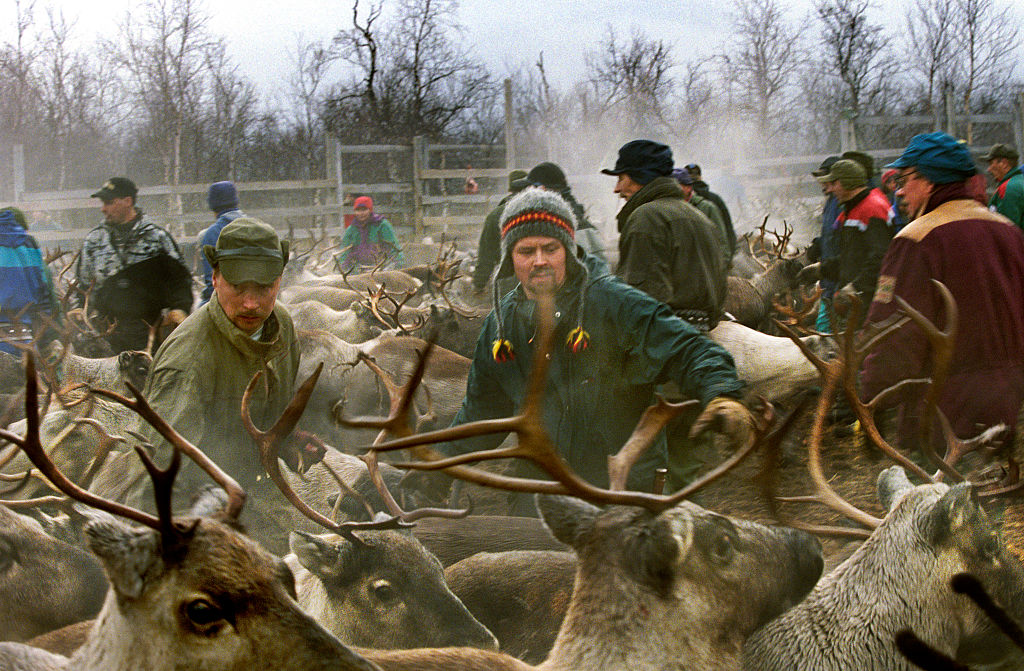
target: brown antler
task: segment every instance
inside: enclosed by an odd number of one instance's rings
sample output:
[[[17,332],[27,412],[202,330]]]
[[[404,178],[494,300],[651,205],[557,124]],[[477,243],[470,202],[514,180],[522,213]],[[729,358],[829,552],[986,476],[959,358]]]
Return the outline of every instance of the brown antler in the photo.
[[[405,296],[399,301],[387,292],[385,285],[381,283],[376,290],[367,289],[368,297],[368,307],[376,319],[388,329],[395,328],[406,334],[423,327],[427,319],[422,315],[417,315],[411,325],[405,325],[401,322],[400,313],[408,301],[416,295],[416,290],[405,291]],[[393,307],[389,310],[384,310],[381,304],[382,299],[390,302]]]
[[[256,444],[261,464],[268,475],[289,502],[306,517],[329,530],[342,535],[356,542],[360,542],[353,531],[404,527],[409,526],[396,517],[374,522],[350,522],[338,523],[317,511],[303,501],[288,483],[281,471],[278,462],[278,453],[283,442],[292,431],[303,413],[324,366],[322,361],[313,373],[296,391],[292,399],[274,425],[266,431],[259,430],[253,423],[249,409],[252,394],[263,372],[257,372],[250,381],[244,393],[241,406],[242,422]]]
[[[19,446],[29,459],[52,484],[66,495],[89,506],[120,516],[164,533],[170,521],[170,517],[166,521],[122,504],[99,497],[84,489],[68,479],[52,462],[40,443],[37,386],[34,357],[25,354],[26,382],[25,405],[27,427],[25,436],[19,436],[5,429],[0,429],[0,437]],[[176,463],[180,461],[180,455],[176,450],[171,465],[165,473],[170,473],[172,477],[177,468]],[[137,449],[138,453],[147,465],[147,471],[152,464],[145,453]],[[160,478],[161,474],[153,477]]]
[[[486,486],[529,493],[568,494],[596,502],[640,506],[657,512],[673,506],[724,472],[719,468],[684,490],[670,496],[599,488],[583,480],[572,471],[558,453],[543,425],[542,406],[553,333],[553,303],[550,298],[542,298],[537,305],[539,344],[535,355],[527,392],[520,414],[513,417],[480,421],[390,441],[373,446],[379,451],[410,448],[418,462],[395,464],[400,467],[422,470],[443,470],[451,476]],[[685,403],[667,406],[645,414],[629,440],[616,456],[618,469],[628,470],[650,444],[666,421],[683,409]],[[445,458],[425,445],[479,435],[515,432],[519,438],[517,446],[476,452]],[[554,478],[554,482],[503,476],[464,465],[485,460],[511,457],[529,460]],[[729,462],[731,468],[754,449],[756,442],[752,440],[739,448]]]
[[[135,399],[129,399],[109,390],[93,388],[92,392],[116,402],[132,410],[146,421],[174,448],[173,455],[184,454],[210,475],[213,480],[224,489],[228,496],[225,512],[226,517],[231,520],[237,520],[245,503],[246,493],[237,482],[197,447],[187,440],[151,407],[143,395],[131,383],[125,382]],[[152,464],[145,452],[137,450],[149,469]],[[177,468],[172,460],[172,466],[176,472]],[[169,509],[169,492],[167,504]],[[174,456],[175,462],[179,456]]]

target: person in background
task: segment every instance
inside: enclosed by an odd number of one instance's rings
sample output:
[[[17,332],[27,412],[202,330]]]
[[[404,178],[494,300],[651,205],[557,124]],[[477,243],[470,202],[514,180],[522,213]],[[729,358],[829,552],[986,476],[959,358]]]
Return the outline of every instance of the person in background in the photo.
[[[111,326],[106,339],[115,352],[147,349],[151,330],[162,323],[179,324],[193,307],[192,277],[172,236],[165,229],[154,224],[136,205],[137,187],[131,180],[123,177],[111,177],[91,196],[100,200],[105,222],[88,233],[82,247],[75,273],[77,288],[71,295],[71,307],[84,307],[86,295],[90,295],[89,305],[99,318]]]
[[[499,219],[502,211],[509,198],[524,188],[517,185],[518,181],[526,177],[528,173],[524,170],[517,170],[510,171],[508,178],[508,192],[487,215],[481,228],[478,244],[476,263],[473,270],[472,281],[474,288],[479,292],[485,288],[500,257],[500,240]]]
[[[710,200],[703,197],[695,191],[694,181],[689,172],[683,169],[675,168],[671,175],[677,180],[683,192],[685,200],[699,210],[714,224],[716,235],[723,260],[724,267],[728,270],[732,263],[732,257],[735,247],[735,240],[729,245],[730,232],[726,227],[720,209]]]
[[[701,167],[695,163],[689,163],[684,168],[693,179],[693,189],[698,195],[714,204],[720,212],[725,229],[727,241],[730,246],[730,259],[735,252],[736,242],[735,228],[733,222],[732,216],[723,198],[718,194],[711,191],[709,185],[703,180]]]
[[[607,265],[603,238],[600,231],[592,224],[587,215],[584,207],[575,197],[567,181],[567,177],[561,167],[551,162],[542,162],[533,167],[525,178],[518,180],[516,185],[520,191],[529,186],[539,187],[556,193],[565,200],[572,209],[577,221],[576,241],[584,251]]]
[[[1018,163],[1019,155],[1013,147],[1005,144],[995,144],[982,159],[987,162],[987,171],[996,182],[996,188],[989,202],[989,208],[1008,218],[1020,229],[1024,231],[1024,175]]]
[[[404,258],[398,241],[389,221],[381,215],[375,214],[373,200],[368,196],[359,196],[353,203],[355,217],[353,222],[346,230],[340,244],[343,251],[335,258],[340,272],[371,270],[377,267],[403,267]]]
[[[812,264],[799,271],[798,280],[803,282],[825,278],[835,281],[837,287],[832,304],[837,307],[837,301],[856,295],[866,306],[874,293],[880,264],[893,234],[889,224],[890,204],[879,189],[870,187],[861,164],[849,159],[840,159],[833,164],[827,175],[816,177],[829,193],[837,198],[843,208],[836,219],[836,229],[838,257]]]
[[[600,172],[617,177],[615,192],[626,201],[617,215],[619,237],[619,260],[616,274],[624,281],[669,306],[674,313],[705,331],[714,327],[720,316],[726,289],[726,274],[714,225],[706,216],[687,202],[678,182],[672,176],[673,162],[671,149],[666,145],[648,140],[634,140],[621,147],[614,167]]]
[[[899,170],[897,195],[904,201],[911,221],[896,235],[882,261],[876,291],[865,322],[869,325],[885,323],[899,309],[895,297],[902,298],[939,328],[946,328],[946,310],[935,281],[941,282],[952,293],[958,314],[950,368],[937,404],[959,438],[968,438],[1000,422],[1014,428],[1024,397],[1024,237],[1008,218],[989,210],[971,198],[966,184],[977,171],[968,148],[943,132],[916,135],[898,159],[888,167]],[[865,358],[860,375],[861,397],[869,399],[902,379],[931,376],[932,349],[923,332],[915,324],[906,324],[890,335]],[[909,386],[891,401],[900,407],[899,445],[916,447],[923,388]],[[940,431],[932,428],[932,438],[941,439]]]
[[[825,197],[822,213],[820,235],[812,241],[808,255],[810,263],[829,262],[838,256],[837,242],[835,229],[837,219],[841,211],[841,206],[838,200],[825,185],[819,182],[822,193]],[[832,300],[836,287],[835,281],[820,276],[819,282],[822,292],[816,323],[816,330],[825,333],[832,332],[831,317]],[[816,179],[829,174],[832,166],[839,160],[839,156],[829,156],[811,173]]]
[[[22,211],[13,207],[0,208],[0,351],[20,357],[22,353],[16,345],[30,346],[35,344],[37,350],[42,351],[51,333],[47,326],[59,324],[60,311],[53,287],[52,279],[43,258],[37,240],[27,232],[27,223]]]
[[[199,248],[203,249],[205,245],[215,246],[220,232],[227,224],[245,214],[239,209],[239,198],[236,187],[231,181],[220,181],[210,185],[207,196],[207,203],[209,208],[216,216],[216,221],[199,235]],[[204,254],[200,260],[204,283],[204,287],[201,293],[200,305],[204,304],[209,301],[214,289],[212,281],[212,268]]]

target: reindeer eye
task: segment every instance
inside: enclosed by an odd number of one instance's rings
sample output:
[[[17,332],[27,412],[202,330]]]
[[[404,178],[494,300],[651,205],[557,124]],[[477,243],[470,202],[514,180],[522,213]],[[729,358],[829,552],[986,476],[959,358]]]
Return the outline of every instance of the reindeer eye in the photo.
[[[185,614],[190,622],[200,628],[205,628],[212,624],[225,619],[225,615],[222,609],[216,605],[205,599],[196,599],[186,604],[184,608]]]
[[[390,582],[385,579],[379,579],[373,583],[372,588],[374,596],[382,602],[386,603],[392,601],[396,598],[396,593]]]

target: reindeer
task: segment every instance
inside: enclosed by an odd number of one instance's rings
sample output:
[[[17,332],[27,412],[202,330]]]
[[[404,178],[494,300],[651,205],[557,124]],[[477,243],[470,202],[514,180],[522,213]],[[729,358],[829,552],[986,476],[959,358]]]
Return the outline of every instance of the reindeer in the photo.
[[[45,669],[124,671],[143,669],[154,671],[257,668],[351,671],[369,671],[380,668],[348,649],[301,610],[294,600],[294,586],[288,567],[235,529],[246,493],[200,451],[173,430],[133,388],[134,401],[109,392],[100,392],[139,413],[175,447],[169,467],[159,470],[142,448],[136,448],[151,476],[156,494],[156,516],[95,496],[72,483],[48,459],[39,440],[34,362],[26,366],[26,415],[30,421],[24,437],[2,429],[0,437],[20,446],[55,487],[74,499],[138,523],[144,528],[130,527],[118,521],[92,522],[85,529],[91,548],[103,564],[112,588],[84,645],[69,659],[13,643],[0,644],[0,668],[22,671]],[[203,467],[229,495],[222,519],[171,517],[171,490],[183,453]],[[283,415],[277,435],[287,435],[297,416],[293,407]]]
[[[547,373],[545,353],[551,350],[551,303],[538,306],[540,341],[522,414],[512,418],[474,423],[412,436],[407,420],[412,393],[425,365],[425,356],[386,420],[348,420],[354,425],[381,427],[402,437],[375,445],[376,452],[410,448],[417,461],[401,465],[416,469],[437,470],[481,484],[540,494],[536,505],[554,537],[573,548],[580,560],[572,600],[553,650],[540,669],[613,669],[662,670],[666,668],[738,668],[743,637],[799,599],[815,583],[823,565],[818,542],[803,532],[725,518],[684,500],[694,492],[693,486],[670,496],[624,491],[628,471],[668,420],[689,405],[661,403],[649,410],[619,454],[610,458],[610,490],[591,486],[567,469],[544,430],[541,418],[542,392]],[[440,669],[529,668],[509,665],[509,658],[481,652],[424,650],[370,657],[387,669]],[[517,446],[443,459],[425,445],[483,433],[515,431],[520,439]],[[502,476],[465,465],[474,461],[505,457],[528,458],[556,481],[537,481]],[[710,475],[712,480],[752,451],[753,443],[740,448],[731,460]],[[605,511],[575,496],[611,504]]]
[[[107,590],[107,583],[100,565],[93,555],[73,545],[51,536],[36,519],[15,512],[10,506],[24,507],[24,502],[10,502],[0,506],[0,641],[22,641],[69,624],[93,617],[99,611]]]
[[[258,448],[260,461],[270,478],[300,513],[332,532],[326,536],[293,531],[288,540],[292,553],[285,560],[295,573],[299,605],[346,644],[375,648],[402,648],[436,646],[466,646],[494,649],[498,646],[493,634],[477,621],[445,584],[440,563],[406,530],[388,528],[396,519],[406,524],[426,516],[459,516],[461,512],[422,509],[415,514],[402,512],[386,487],[375,461],[366,468],[395,517],[382,516],[369,523],[336,522],[309,507],[292,488],[278,465],[279,434],[257,430],[248,413],[248,401],[261,373],[257,374],[250,383],[242,402],[242,420]],[[320,369],[304,383],[311,393]]]
[[[809,458],[816,494],[802,499],[824,503],[873,530],[851,557],[822,579],[805,600],[753,634],[746,642],[743,667],[750,670],[886,668],[898,670],[912,668],[895,646],[896,633],[909,628],[939,652],[982,664],[1000,661],[1009,650],[992,622],[976,611],[965,598],[948,589],[951,576],[968,571],[1018,616],[1024,595],[1024,568],[1001,544],[995,529],[975,497],[976,490],[1007,491],[1014,486],[1006,482],[991,482],[976,488],[953,468],[962,455],[979,448],[994,435],[991,430],[968,442],[956,438],[934,404],[948,363],[957,311],[950,292],[939,284],[949,322],[942,332],[897,297],[906,315],[864,335],[860,343],[854,342],[852,325],[846,329],[841,358],[827,363],[807,353],[825,377],[809,444]],[[889,395],[920,380],[904,381],[863,404],[856,395],[855,371],[869,349],[910,318],[927,334],[934,347],[933,377],[927,396],[930,400],[922,427],[930,427],[932,413],[938,413],[947,444],[947,453],[941,457],[933,452],[925,428],[920,448],[939,470],[932,475],[883,440],[873,421],[873,409]],[[899,464],[884,470],[878,478],[879,500],[888,512],[882,521],[853,507],[834,492],[821,468],[821,441],[825,416],[841,386],[873,442]],[[907,470],[926,480],[927,484],[912,486]],[[945,476],[954,480],[953,486],[941,481]],[[861,308],[857,302],[851,323]],[[845,529],[850,535],[860,530]]]

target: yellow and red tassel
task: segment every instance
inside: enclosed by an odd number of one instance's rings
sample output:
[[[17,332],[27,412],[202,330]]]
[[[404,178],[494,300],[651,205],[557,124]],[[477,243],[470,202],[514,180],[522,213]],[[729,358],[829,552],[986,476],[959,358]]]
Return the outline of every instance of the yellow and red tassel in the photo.
[[[513,360],[515,357],[512,344],[509,340],[499,338],[492,343],[492,355],[495,361],[499,363],[504,363]]]
[[[586,350],[589,346],[590,337],[588,332],[584,330],[580,325],[568,333],[566,343],[572,353],[578,353]]]

